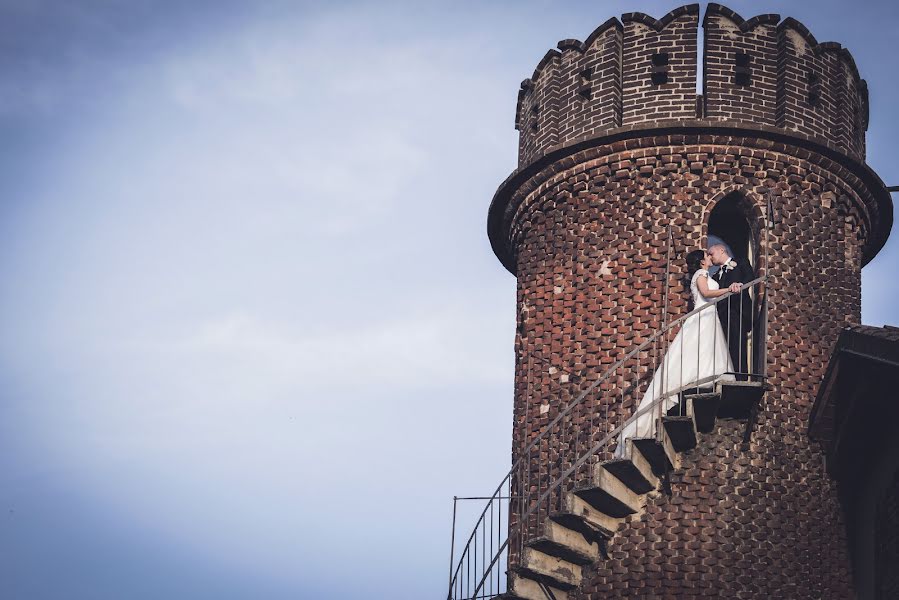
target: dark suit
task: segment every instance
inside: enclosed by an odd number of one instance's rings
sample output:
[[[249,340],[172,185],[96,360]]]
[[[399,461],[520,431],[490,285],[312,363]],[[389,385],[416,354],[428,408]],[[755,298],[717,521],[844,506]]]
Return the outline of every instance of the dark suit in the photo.
[[[752,302],[747,287],[742,292],[731,296],[719,302],[717,306],[718,316],[728,340],[729,350],[735,370],[740,373],[748,373],[747,333],[751,331],[754,318]],[[734,283],[747,283],[755,279],[754,271],[745,259],[734,259],[737,265],[730,269],[719,268],[714,277],[722,290]]]

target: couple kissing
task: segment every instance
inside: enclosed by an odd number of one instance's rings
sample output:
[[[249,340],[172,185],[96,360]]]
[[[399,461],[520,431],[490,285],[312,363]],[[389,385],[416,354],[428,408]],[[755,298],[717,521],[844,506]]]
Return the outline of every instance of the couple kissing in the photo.
[[[753,269],[745,259],[735,258],[725,244],[715,243],[706,250],[694,250],[686,255],[687,276],[684,283],[690,291],[693,307],[692,314],[686,319],[672,342],[637,408],[638,412],[647,408],[663,394],[671,394],[664,401],[664,411],[678,404],[678,391],[688,388],[712,387],[716,381],[746,379],[748,372],[748,333],[752,330],[753,306],[746,284],[755,278]],[[647,411],[625,427],[621,433],[618,454],[624,451],[623,440],[633,437],[649,437],[653,430],[653,411]],[[696,310],[730,293],[728,298],[718,301],[716,309]],[[709,273],[713,266],[718,268],[713,275]]]

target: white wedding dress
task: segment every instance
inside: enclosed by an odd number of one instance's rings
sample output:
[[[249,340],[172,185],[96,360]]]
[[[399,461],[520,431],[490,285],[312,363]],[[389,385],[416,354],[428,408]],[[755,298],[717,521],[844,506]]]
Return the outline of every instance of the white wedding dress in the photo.
[[[667,350],[663,363],[656,371],[651,382],[638,406],[637,412],[651,405],[653,401],[659,398],[663,389],[668,393],[695,386],[705,388],[711,388],[717,380],[734,380],[732,363],[726,338],[715,307],[710,308],[688,317]],[[630,438],[650,437],[654,434],[653,420],[660,413],[657,408],[648,411],[626,426],[619,437],[618,455],[624,451],[623,441]],[[698,289],[697,280],[700,276],[706,276],[709,290],[719,290],[718,282],[711,278],[707,270],[699,269],[693,275],[690,286],[695,310],[709,303],[709,299],[705,298]],[[673,394],[662,402],[662,413],[678,404],[678,394]]]

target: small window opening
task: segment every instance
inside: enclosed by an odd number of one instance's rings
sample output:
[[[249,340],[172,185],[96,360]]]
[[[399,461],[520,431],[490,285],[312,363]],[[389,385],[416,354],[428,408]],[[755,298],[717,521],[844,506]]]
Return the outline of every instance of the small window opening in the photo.
[[[531,127],[534,132],[537,132],[539,129],[539,115],[540,109],[539,104],[534,104],[531,110],[532,116]]]
[[[654,85],[660,85],[668,82],[669,53],[665,52],[666,53],[656,53],[652,54],[651,59],[652,68],[651,73],[651,80]]]
[[[751,75],[750,58],[749,54],[742,52],[737,52],[735,56],[735,62],[734,81],[737,86],[745,86],[751,84]]]
[[[819,104],[820,96],[820,76],[816,73],[812,72],[808,72],[807,77],[807,102],[811,107],[815,107]]]
[[[587,68],[580,72],[580,78],[577,93],[585,100],[590,100],[592,93],[592,78],[593,72],[592,68]]]

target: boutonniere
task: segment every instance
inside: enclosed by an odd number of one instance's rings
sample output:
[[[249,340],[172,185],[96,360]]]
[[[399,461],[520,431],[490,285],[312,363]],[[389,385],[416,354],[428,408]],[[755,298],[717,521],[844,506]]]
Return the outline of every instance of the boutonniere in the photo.
[[[724,271],[728,271],[734,269],[737,265],[736,261],[732,259],[732,260],[728,261],[723,267]]]

